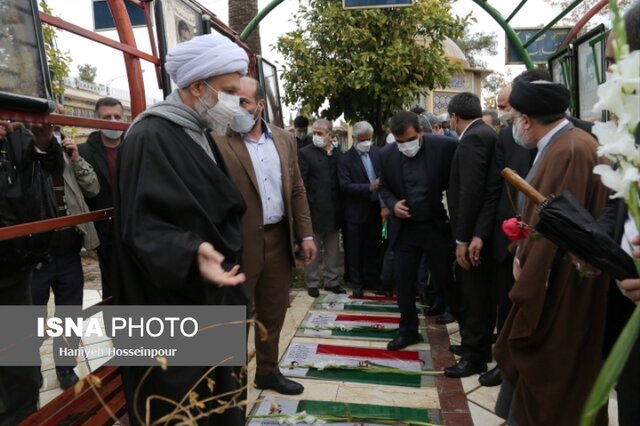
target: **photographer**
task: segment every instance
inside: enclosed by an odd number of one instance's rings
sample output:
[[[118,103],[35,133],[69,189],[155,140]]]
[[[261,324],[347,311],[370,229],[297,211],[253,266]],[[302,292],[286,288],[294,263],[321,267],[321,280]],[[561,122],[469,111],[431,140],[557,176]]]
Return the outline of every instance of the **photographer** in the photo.
[[[63,168],[62,149],[51,136],[48,140],[37,138],[20,124],[0,121],[0,227],[56,217],[51,175],[61,175]],[[33,268],[48,261],[49,234],[37,234],[0,242],[0,305],[30,305],[32,301],[30,288],[31,276]],[[0,425],[14,425],[37,409],[39,387],[42,381],[38,366],[32,367],[0,367]],[[36,124],[32,127],[38,131],[52,131],[51,124]]]

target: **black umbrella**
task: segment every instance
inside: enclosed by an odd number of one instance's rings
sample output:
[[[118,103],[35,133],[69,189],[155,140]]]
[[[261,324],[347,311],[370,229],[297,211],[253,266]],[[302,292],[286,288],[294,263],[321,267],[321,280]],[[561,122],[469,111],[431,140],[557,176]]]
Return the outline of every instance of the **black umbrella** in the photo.
[[[515,172],[505,167],[501,173],[503,177],[539,206],[539,221],[533,228],[560,248],[571,253],[614,278],[620,280],[639,277],[633,260],[602,228],[593,217],[568,191],[545,198]]]

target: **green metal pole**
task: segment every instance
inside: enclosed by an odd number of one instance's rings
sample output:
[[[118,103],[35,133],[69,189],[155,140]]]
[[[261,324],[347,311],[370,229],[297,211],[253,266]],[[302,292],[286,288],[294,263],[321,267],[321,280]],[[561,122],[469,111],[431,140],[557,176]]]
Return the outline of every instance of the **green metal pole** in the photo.
[[[541,36],[551,27],[582,2],[584,0],[576,0],[565,9],[554,19],[548,24],[544,27],[523,45],[526,48],[534,42]]]
[[[261,21],[267,15],[284,0],[272,0],[269,4],[260,11],[247,25],[241,33],[240,38],[242,41],[246,41],[253,30],[258,26]]]
[[[474,2],[480,6],[484,10],[503,28],[508,38],[513,44],[528,70],[534,69],[534,65],[529,55],[525,48],[513,29],[500,13],[485,1],[481,0],[474,0]]]
[[[506,22],[510,22],[510,21],[518,12],[521,8],[527,1],[528,0],[522,0],[519,4],[513,11],[506,19]]]

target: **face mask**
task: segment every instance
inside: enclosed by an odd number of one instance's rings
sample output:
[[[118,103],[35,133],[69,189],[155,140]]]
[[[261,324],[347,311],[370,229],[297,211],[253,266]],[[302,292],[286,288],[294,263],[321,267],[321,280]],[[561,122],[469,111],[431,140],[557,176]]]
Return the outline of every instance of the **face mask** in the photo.
[[[355,145],[356,150],[357,150],[363,153],[367,153],[369,152],[372,145],[372,142],[369,140],[365,140],[367,141],[357,142]]]
[[[304,139],[306,137],[307,133],[308,132],[295,132],[295,134],[296,138],[300,139]]]
[[[512,127],[512,135],[516,144],[526,149],[532,149],[536,147],[534,146],[529,146],[528,142],[525,137],[525,135],[519,135],[518,132],[516,124],[515,118]]]
[[[101,129],[101,133],[108,139],[115,140],[120,139],[123,133],[124,132],[120,130],[106,129]]]
[[[332,145],[334,149],[338,149],[339,147],[339,143],[336,141],[332,141]]]
[[[414,157],[418,152],[420,148],[419,138],[415,138],[415,139],[401,143],[397,143],[398,148],[402,154],[410,158]]]
[[[225,133],[227,126],[235,115],[241,110],[239,96],[231,95],[218,91],[205,82],[204,83],[208,88],[217,93],[218,97],[218,102],[214,105],[210,107],[212,94],[211,92],[199,98],[200,107],[197,108],[197,111],[203,119],[212,130],[217,133]]]
[[[245,134],[250,132],[254,127],[258,119],[258,117],[246,110],[240,109],[236,115],[234,115],[229,124],[229,127],[236,132],[241,134]],[[256,108],[256,112],[260,111]]]
[[[513,118],[511,112],[505,110],[499,109],[498,112],[498,118],[500,122],[506,125],[507,122]]]
[[[320,148],[324,148],[326,144],[325,138],[319,135],[313,135],[313,143],[315,147]]]

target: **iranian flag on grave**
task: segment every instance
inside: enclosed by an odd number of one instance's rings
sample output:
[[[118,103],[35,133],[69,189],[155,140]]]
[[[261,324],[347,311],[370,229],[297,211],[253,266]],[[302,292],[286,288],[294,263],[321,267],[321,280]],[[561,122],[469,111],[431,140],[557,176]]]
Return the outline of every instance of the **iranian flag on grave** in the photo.
[[[398,306],[396,298],[380,296],[365,296],[361,298],[354,298],[346,294],[326,294],[319,297],[314,304],[314,308],[319,309],[337,311],[357,311],[400,313]]]
[[[443,424],[441,410],[437,409],[397,407],[391,406],[335,402],[325,401],[294,400],[275,398],[268,398],[255,406],[249,417],[248,426],[260,426],[290,424],[297,424],[301,425],[309,424],[302,419],[311,420],[310,416],[333,426],[352,426],[356,424],[360,426],[379,426],[388,425],[392,422],[409,425],[413,422],[428,423],[436,425]]]
[[[357,339],[376,339],[391,340],[397,335],[400,321],[399,317],[328,313],[318,312],[312,312],[307,315],[299,327],[296,336],[301,337],[308,337],[341,338],[345,337]],[[421,333],[421,341],[426,341],[426,333]]]
[[[384,349],[363,348],[307,343],[292,342],[280,363],[280,371],[286,376],[291,377],[314,378],[326,380],[344,381],[413,387],[435,386],[434,375],[422,374],[433,369],[429,351],[392,351]],[[334,368],[337,363],[338,367]]]

